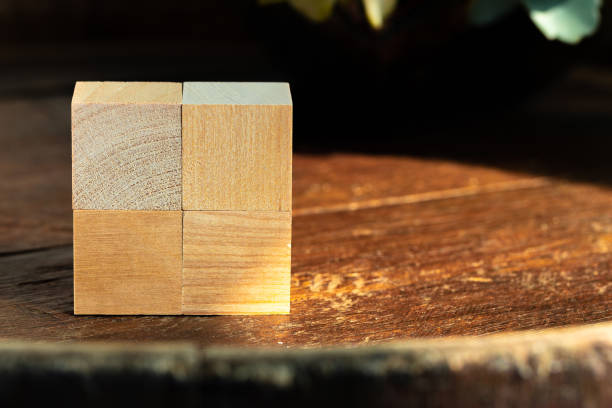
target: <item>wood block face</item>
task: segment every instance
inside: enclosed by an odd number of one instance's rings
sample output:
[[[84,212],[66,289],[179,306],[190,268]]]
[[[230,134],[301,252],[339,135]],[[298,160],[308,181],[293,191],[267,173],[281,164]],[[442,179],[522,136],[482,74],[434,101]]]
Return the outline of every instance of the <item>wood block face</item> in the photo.
[[[114,211],[74,210],[74,314],[181,314],[182,225],[182,211]]]
[[[182,102],[182,83],[160,82],[116,82],[108,81],[106,82],[77,82],[73,96],[73,103],[143,104],[153,104],[180,105]]]
[[[109,82],[78,82],[75,88],[72,104],[72,147],[73,209],[158,210],[181,210],[181,111],[182,89],[180,83],[131,83]]]
[[[185,83],[185,98],[180,84],[158,83],[78,82],[75,88],[72,104],[72,163],[74,226],[74,314],[286,314],[290,307],[292,140],[292,104],[288,84],[274,83]]]
[[[288,84],[272,83],[184,83],[183,110],[183,210],[262,211],[291,211],[292,129],[292,105]]]
[[[182,310],[184,314],[289,314],[290,304],[291,232],[291,216],[290,212],[224,211],[185,211],[183,222],[183,297]]]

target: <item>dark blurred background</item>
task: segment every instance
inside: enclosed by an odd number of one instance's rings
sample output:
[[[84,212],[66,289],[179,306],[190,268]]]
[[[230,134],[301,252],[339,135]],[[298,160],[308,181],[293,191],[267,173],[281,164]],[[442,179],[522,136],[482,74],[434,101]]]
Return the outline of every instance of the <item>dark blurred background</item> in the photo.
[[[580,178],[597,178],[607,183],[612,176],[608,155],[612,125],[612,14],[604,4],[600,30],[576,46],[545,39],[521,8],[487,27],[472,27],[466,19],[467,0],[428,1],[402,0],[382,30],[376,31],[369,26],[358,1],[351,7],[338,8],[326,22],[315,24],[285,4],[261,6],[254,0],[213,1],[25,0],[0,0],[0,98],[41,98],[71,94],[75,80],[244,81],[290,81],[294,100],[294,142],[296,152],[354,151],[381,154],[406,154],[449,158]]]

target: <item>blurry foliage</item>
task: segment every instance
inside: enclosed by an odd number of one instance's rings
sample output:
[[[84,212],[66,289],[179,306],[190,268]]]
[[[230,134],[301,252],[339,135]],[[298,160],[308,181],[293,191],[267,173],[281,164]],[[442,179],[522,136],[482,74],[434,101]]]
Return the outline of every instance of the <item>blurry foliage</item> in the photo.
[[[259,4],[265,5],[281,3],[287,2],[295,9],[310,19],[316,22],[322,22],[332,14],[335,3],[346,4],[353,2],[355,0],[258,0]],[[374,28],[378,29],[382,28],[385,19],[395,8],[397,4],[397,0],[361,0],[363,5],[364,10],[370,24]]]
[[[479,0],[475,0],[472,4],[470,11],[470,19],[473,24],[489,24],[518,6],[523,6],[527,11],[532,21],[548,39],[561,41],[572,44],[578,43],[583,38],[594,33],[599,24],[601,0]]]
[[[368,20],[372,26],[377,29],[381,28],[383,25],[384,19],[395,9],[397,1],[395,0],[363,0],[363,4]]]
[[[295,9],[310,19],[316,22],[321,22],[328,18],[332,13],[336,0],[259,0],[259,3],[265,5],[287,2]]]
[[[492,23],[518,7],[523,7],[531,19],[541,32],[550,40],[558,40],[571,44],[577,43],[585,37],[594,33],[600,23],[600,9],[602,0],[471,0],[468,10],[468,20],[475,25],[483,25]],[[396,8],[398,0],[258,0],[260,4],[266,5],[286,2],[306,17],[316,22],[324,21],[332,14],[336,4],[345,5],[360,1],[369,24],[375,29],[382,29],[385,20]]]
[[[549,39],[556,39],[568,43],[577,43],[584,37],[593,34],[599,24],[600,14],[601,0],[567,0],[565,1],[525,0],[525,4],[528,8],[530,17],[535,24],[544,34]]]

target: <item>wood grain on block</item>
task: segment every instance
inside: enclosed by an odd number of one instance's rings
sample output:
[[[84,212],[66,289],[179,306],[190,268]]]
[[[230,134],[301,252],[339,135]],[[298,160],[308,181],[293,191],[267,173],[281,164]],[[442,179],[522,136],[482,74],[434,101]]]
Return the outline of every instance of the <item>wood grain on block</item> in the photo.
[[[169,82],[112,82],[77,82],[75,88],[73,96],[73,103],[108,103],[131,104],[161,104],[180,105],[182,102],[182,84]]]
[[[74,314],[180,314],[181,308],[182,218],[182,211],[118,211],[74,210]]]
[[[288,83],[191,83],[184,83],[183,108],[183,210],[236,210],[291,211],[292,132],[292,106]]]
[[[77,82],[72,101],[72,209],[159,210],[181,210],[181,109],[182,89],[180,83],[131,83],[109,82]]]
[[[291,236],[291,214],[287,212],[241,211],[185,211],[183,223],[183,301],[182,310],[186,314],[289,314],[290,298]]]

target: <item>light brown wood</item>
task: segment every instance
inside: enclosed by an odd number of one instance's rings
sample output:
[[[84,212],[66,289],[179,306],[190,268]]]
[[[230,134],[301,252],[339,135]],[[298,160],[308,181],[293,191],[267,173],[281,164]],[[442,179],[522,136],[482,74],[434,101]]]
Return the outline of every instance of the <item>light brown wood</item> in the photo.
[[[72,103],[72,209],[161,210],[181,210],[181,110],[182,88],[180,83],[130,83],[108,82],[78,82],[75,87]]]
[[[186,314],[282,314],[289,313],[290,305],[291,233],[291,212],[217,211],[185,211],[183,222],[183,298],[182,311]]]
[[[176,105],[182,103],[182,84],[169,82],[120,82],[107,81],[103,82],[77,82],[75,88],[72,103],[97,103],[120,104],[167,104]]]
[[[263,92],[268,88],[263,84],[227,84],[227,88],[222,84],[207,88],[206,83],[185,83],[183,114],[183,210],[231,210],[291,211],[292,127],[292,107],[288,87],[284,84],[284,93],[280,98],[272,92]],[[246,92],[253,86],[253,92]],[[257,99],[257,91],[262,95]]]
[[[181,314],[182,216],[181,211],[110,211],[74,210],[74,314]]]

